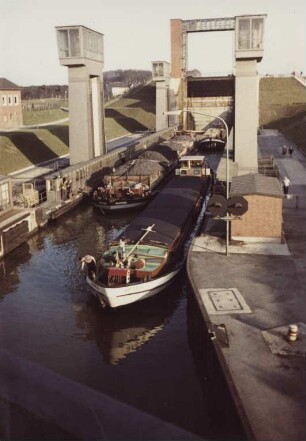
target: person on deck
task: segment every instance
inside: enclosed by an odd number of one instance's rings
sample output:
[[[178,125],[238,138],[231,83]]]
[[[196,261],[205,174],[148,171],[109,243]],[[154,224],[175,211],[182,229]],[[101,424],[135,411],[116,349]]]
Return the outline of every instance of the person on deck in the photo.
[[[122,237],[121,239],[120,237],[118,250],[119,254],[119,258],[122,260],[125,260],[126,255],[125,250],[125,237]]]
[[[81,264],[81,271],[84,272],[86,268],[87,275],[93,280],[95,280],[96,276],[96,261],[94,257],[90,255],[85,255],[84,257],[80,257],[79,259]]]

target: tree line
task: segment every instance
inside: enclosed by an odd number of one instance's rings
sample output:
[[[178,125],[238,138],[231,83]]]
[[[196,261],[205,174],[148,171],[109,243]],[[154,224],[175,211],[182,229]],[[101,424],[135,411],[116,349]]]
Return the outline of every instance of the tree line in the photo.
[[[104,83],[104,91],[106,99],[111,98],[111,84],[115,82],[124,84],[130,87],[144,84],[148,81],[152,79],[152,71],[128,69],[130,70],[116,70],[108,71],[103,73]],[[68,98],[68,85],[41,85],[39,86],[31,86],[23,87],[21,91],[21,96],[22,100],[51,99],[59,99],[64,100]]]

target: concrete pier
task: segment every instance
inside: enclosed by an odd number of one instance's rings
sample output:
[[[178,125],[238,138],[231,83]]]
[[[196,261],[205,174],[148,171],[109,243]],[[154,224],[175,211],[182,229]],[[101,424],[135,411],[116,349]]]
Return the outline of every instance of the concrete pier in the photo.
[[[204,222],[202,234],[194,239],[190,249],[187,261],[187,269],[190,282],[202,314],[209,330],[212,341],[238,411],[249,439],[272,441],[300,441],[306,439],[305,395],[306,389],[305,360],[306,350],[306,306],[305,297],[306,275],[306,252],[305,248],[306,226],[306,159],[296,148],[292,157],[281,155],[282,144],[289,146],[290,142],[277,132],[265,130],[259,137],[260,155],[274,155],[281,177],[288,176],[292,184],[289,190],[290,198],[284,199],[283,214],[284,242],[276,244],[230,242],[228,257],[225,253],[225,222],[209,219]],[[299,329],[297,339],[294,343],[288,340],[289,324],[297,324]]]

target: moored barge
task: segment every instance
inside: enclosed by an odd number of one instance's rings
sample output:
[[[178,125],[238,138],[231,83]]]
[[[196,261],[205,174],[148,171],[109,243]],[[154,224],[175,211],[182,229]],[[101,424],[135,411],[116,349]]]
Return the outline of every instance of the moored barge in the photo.
[[[155,145],[143,153],[138,157],[125,162],[113,170],[111,174],[105,175],[103,181],[99,187],[95,189],[92,195],[92,202],[93,206],[100,209],[103,214],[119,213],[130,209],[141,208],[149,203],[168,179],[178,163],[178,159],[189,152],[194,146],[194,139],[188,135],[180,135],[178,134],[168,140]]]

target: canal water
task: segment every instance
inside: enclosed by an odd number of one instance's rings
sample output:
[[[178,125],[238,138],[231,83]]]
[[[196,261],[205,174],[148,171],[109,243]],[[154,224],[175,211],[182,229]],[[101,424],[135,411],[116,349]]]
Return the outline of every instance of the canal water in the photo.
[[[0,264],[0,347],[22,358],[125,403],[206,439],[239,439],[242,432],[225,386],[213,388],[206,370],[205,334],[184,270],[167,290],[155,297],[117,310],[103,309],[93,296],[80,271],[78,257],[89,253],[97,256],[104,248],[107,241],[115,237],[126,227],[134,214],[108,218],[85,203],[34,236],[25,244],[9,254]],[[25,429],[28,439],[41,439],[30,419]],[[20,431],[18,439],[26,439]],[[14,439],[13,427],[10,439]]]

